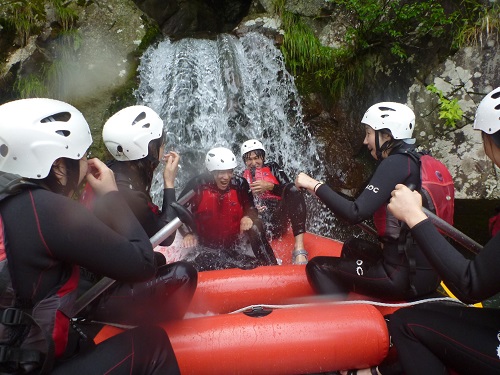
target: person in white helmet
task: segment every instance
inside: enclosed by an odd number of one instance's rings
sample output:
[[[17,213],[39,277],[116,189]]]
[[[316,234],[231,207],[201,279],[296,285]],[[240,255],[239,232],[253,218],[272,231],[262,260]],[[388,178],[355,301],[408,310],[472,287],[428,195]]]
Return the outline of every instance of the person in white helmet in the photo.
[[[0,105],[0,265],[2,283],[0,305],[2,316],[0,327],[1,348],[0,369],[2,373],[59,374],[139,374],[179,374],[179,369],[167,335],[160,327],[140,327],[125,332],[94,347],[88,326],[69,319],[65,312],[73,306],[76,298],[79,275],[79,266],[125,283],[144,282],[153,278],[156,270],[153,251],[149,238],[119,193],[112,171],[98,159],[87,160],[86,153],[92,141],[89,127],[84,117],[75,107],[57,100],[39,98],[17,100]],[[92,213],[71,198],[84,178],[92,185],[102,210]]]
[[[432,303],[398,310],[389,319],[389,328],[392,340],[397,349],[399,359],[405,374],[448,374],[450,370],[458,374],[500,374],[500,308],[477,308],[459,304]],[[393,192],[388,208],[394,216],[408,224],[413,235],[425,255],[454,295],[466,304],[474,304],[500,293],[500,234],[496,234],[474,258],[466,257],[452,246],[437,230],[422,210],[422,198],[418,192],[413,192],[400,183]],[[477,109],[475,116],[474,129],[481,131],[485,154],[500,168],[500,86],[484,96]]]
[[[197,247],[196,251],[191,254],[191,260],[199,271],[211,269],[237,268],[251,268],[261,265],[268,265],[277,264],[277,260],[267,240],[256,210],[248,183],[244,178],[234,175],[234,169],[237,165],[236,157],[230,149],[222,147],[215,147],[206,153],[205,164],[208,172],[195,177],[189,181],[180,196],[192,190],[196,193],[188,204],[196,223],[196,233],[184,233],[184,247]],[[247,234],[253,251],[253,256],[245,254],[244,243],[245,237],[241,234]]]
[[[297,264],[306,264],[308,254],[304,247],[303,237],[306,230],[306,221],[307,211],[305,202],[302,192],[298,189],[279,165],[275,162],[266,162],[266,152],[262,143],[254,138],[244,142],[241,146],[241,155],[246,167],[243,175],[249,184],[256,202],[256,206],[269,232],[272,237],[281,237],[287,230],[290,221],[295,240],[294,249],[292,253],[292,263]]]
[[[102,130],[103,140],[108,150],[114,159],[106,164],[113,172],[118,189],[149,237],[153,236],[175,217],[175,212],[171,206],[175,199],[174,182],[179,164],[179,155],[172,151],[164,154],[164,140],[163,121],[157,113],[149,107],[141,105],[134,105],[122,109],[111,116],[106,122]],[[154,282],[147,285],[135,284],[115,284],[89,308],[88,314],[95,320],[125,324],[135,324],[142,319],[163,320],[181,319],[187,311],[197,285],[197,273],[195,268],[187,262],[182,261],[166,264],[165,257],[159,252],[154,252],[158,267]],[[162,209],[152,203],[150,191],[154,170],[164,158],[163,175],[164,184]],[[82,269],[80,289],[86,290],[100,277]],[[144,314],[144,306],[150,306],[153,300],[157,319],[152,312]],[[161,244],[168,247],[173,241],[174,233]],[[93,203],[93,209],[100,209]]]
[[[365,190],[354,200],[350,200],[333,191],[328,185],[303,173],[298,174],[295,182],[297,187],[307,189],[314,194],[335,214],[353,225],[373,216],[379,239],[378,243],[355,237],[349,239],[344,243],[340,257],[319,256],[311,259],[306,267],[307,276],[314,289],[321,294],[335,295],[339,298],[345,298],[348,292],[354,291],[378,298],[394,300],[407,300],[434,293],[441,280],[421,252],[413,243],[408,245],[406,241],[406,232],[398,221],[386,209],[391,192],[398,183],[412,184],[420,187],[420,165],[404,152],[413,149],[415,140],[412,136],[415,123],[415,115],[409,107],[403,104],[392,102],[382,102],[371,106],[364,115],[361,122],[366,132],[364,143],[379,163]],[[412,263],[406,254],[411,251]]]

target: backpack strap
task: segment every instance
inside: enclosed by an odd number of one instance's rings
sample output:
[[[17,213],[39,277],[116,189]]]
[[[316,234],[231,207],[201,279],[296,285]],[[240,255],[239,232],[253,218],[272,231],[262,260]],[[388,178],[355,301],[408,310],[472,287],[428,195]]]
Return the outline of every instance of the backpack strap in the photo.
[[[398,251],[400,254],[404,253],[408,263],[409,271],[409,288],[411,293],[415,296],[417,295],[417,291],[415,286],[416,266],[416,258],[415,254],[417,245],[411,234],[411,232],[407,224],[403,222],[401,226],[401,231],[398,244]],[[406,149],[397,153],[408,155],[407,156],[415,162],[420,170],[420,159],[421,155],[427,152],[420,153],[412,149]],[[421,185],[421,180],[419,184]]]

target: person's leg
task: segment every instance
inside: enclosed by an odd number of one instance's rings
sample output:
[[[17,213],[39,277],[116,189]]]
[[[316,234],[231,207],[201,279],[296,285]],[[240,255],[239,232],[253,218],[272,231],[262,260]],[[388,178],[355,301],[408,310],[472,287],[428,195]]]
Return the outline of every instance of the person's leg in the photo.
[[[499,334],[500,330],[500,312],[496,309],[476,308],[440,303],[431,303],[397,310],[389,319],[389,331],[398,353],[399,359],[406,374],[448,374],[448,369],[452,369],[459,373],[468,374],[500,374]]]
[[[69,374],[78,375],[96,374],[123,375],[137,374],[150,375],[168,375],[181,374],[171,345],[167,335],[161,327],[140,327],[124,332],[105,341],[100,344],[63,361],[56,361],[52,375],[65,375]]]
[[[194,266],[189,263],[181,261],[159,267],[155,278],[147,282],[131,284],[120,283],[107,294],[100,299],[92,315],[93,320],[131,325],[138,325],[148,322],[152,324],[174,319],[181,319],[187,311],[197,285],[197,272]]]
[[[303,239],[306,228],[306,224],[307,212],[305,200],[302,192],[292,183],[285,188],[281,204],[285,209],[285,217],[290,219],[293,233],[295,238],[293,263],[298,264],[306,264],[308,260],[304,245]],[[286,223],[289,220],[285,220]]]
[[[382,250],[379,244],[360,238],[352,237],[345,241],[342,247],[341,257],[345,259],[363,259],[369,262],[374,263],[378,261],[382,258]]]
[[[264,229],[262,224],[260,220],[255,220],[253,225],[251,229],[247,231],[252,249],[256,258],[260,261],[261,265],[277,265],[278,263],[273,250],[268,241],[265,235]]]
[[[336,295],[340,298],[346,297],[347,292],[351,291],[378,298],[382,298],[394,300],[403,300],[408,297],[409,287],[409,271],[407,267],[385,263],[382,259],[380,261],[373,263],[371,261],[360,258],[351,259],[339,257],[318,256],[310,260],[306,267],[306,274],[311,285],[319,294],[331,294]]]

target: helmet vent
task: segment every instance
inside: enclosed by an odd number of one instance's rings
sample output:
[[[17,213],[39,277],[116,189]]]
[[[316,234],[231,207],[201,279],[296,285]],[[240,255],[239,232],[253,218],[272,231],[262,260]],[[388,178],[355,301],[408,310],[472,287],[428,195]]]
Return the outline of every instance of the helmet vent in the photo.
[[[60,112],[44,118],[40,121],[43,123],[54,122],[58,121],[63,122],[68,122],[71,118],[71,113],[67,112]]]
[[[492,98],[495,99],[499,98],[500,96],[500,90],[496,92],[491,95]]]
[[[67,130],[57,130],[56,133],[62,136],[66,137],[70,136],[71,132]]]
[[[382,111],[394,111],[392,112],[396,111],[392,108],[388,107],[379,107],[379,110]]]
[[[123,147],[120,145],[118,145],[117,148],[117,152],[119,153],[123,153]]]
[[[142,112],[136,117],[132,123],[132,125],[134,125],[139,122],[145,119],[146,118],[146,114],[144,111]],[[149,127],[149,124],[147,124],[147,127]]]
[[[493,108],[495,108],[495,110],[500,110],[500,104],[499,104]]]
[[[8,153],[8,146],[6,144],[2,144],[1,146],[0,144],[0,154],[2,157],[6,157]]]

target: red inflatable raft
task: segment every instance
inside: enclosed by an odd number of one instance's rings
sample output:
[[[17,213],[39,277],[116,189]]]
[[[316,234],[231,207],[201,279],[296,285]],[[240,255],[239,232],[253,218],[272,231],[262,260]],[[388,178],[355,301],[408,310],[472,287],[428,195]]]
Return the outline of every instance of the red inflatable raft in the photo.
[[[387,354],[389,346],[388,332],[382,313],[376,308],[368,304],[337,305],[329,303],[322,303],[287,306],[270,310],[249,309],[244,312],[230,313],[251,305],[285,305],[304,298],[311,298],[314,293],[307,280],[304,265],[291,265],[291,252],[293,248],[293,236],[289,234],[272,244],[277,257],[284,265],[260,267],[250,270],[235,269],[200,272],[197,289],[185,319],[161,324],[169,336],[182,374],[297,374],[320,373],[343,369],[368,367],[379,364]],[[310,258],[319,255],[339,256],[342,243],[306,232],[304,242]],[[106,326],[94,340],[99,342],[119,332],[118,328]],[[182,250],[174,249],[158,248],[173,262]]]

